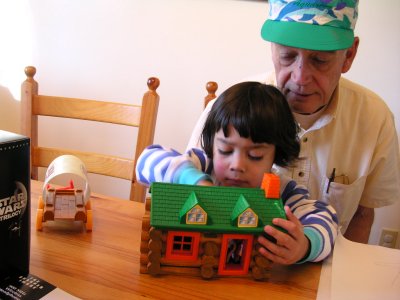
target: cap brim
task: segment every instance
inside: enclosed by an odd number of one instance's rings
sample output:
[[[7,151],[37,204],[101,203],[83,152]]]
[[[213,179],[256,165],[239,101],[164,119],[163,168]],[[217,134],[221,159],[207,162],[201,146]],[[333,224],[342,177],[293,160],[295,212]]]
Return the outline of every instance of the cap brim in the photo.
[[[353,44],[354,38],[354,31],[330,26],[315,25],[303,23],[287,21],[280,21],[266,20],[261,30],[261,35],[263,39],[272,42],[292,47],[314,50],[329,51],[349,48]]]

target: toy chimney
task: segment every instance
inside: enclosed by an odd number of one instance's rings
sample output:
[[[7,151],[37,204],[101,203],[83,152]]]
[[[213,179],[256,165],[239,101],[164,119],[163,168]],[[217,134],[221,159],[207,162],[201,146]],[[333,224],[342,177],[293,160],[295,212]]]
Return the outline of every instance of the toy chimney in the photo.
[[[265,198],[270,199],[279,199],[280,197],[280,179],[277,175],[270,173],[265,173],[261,184],[261,188],[264,190],[265,194]]]

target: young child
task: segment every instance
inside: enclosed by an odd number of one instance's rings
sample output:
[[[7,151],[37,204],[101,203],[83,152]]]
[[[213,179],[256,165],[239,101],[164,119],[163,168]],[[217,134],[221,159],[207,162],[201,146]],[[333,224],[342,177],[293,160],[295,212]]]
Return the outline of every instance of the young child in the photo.
[[[243,82],[229,88],[221,94],[213,106],[204,125],[201,140],[203,149],[191,149],[183,155],[174,150],[164,148],[158,145],[149,146],[140,156],[136,168],[137,177],[140,183],[149,185],[153,182],[231,186],[259,188],[264,174],[272,171],[273,164],[284,167],[293,165],[298,157],[300,146],[297,136],[298,128],[286,100],[279,90],[272,86],[256,82]],[[308,261],[319,261],[327,257],[331,252],[337,232],[337,218],[335,210],[327,204],[314,200],[308,200],[308,190],[291,179],[279,174],[281,182],[281,197],[285,205],[287,220],[275,218],[273,224],[286,230],[286,233],[265,225],[264,232],[276,239],[276,244],[259,235],[258,242],[264,247],[260,247],[260,253],[273,262],[286,265]]]

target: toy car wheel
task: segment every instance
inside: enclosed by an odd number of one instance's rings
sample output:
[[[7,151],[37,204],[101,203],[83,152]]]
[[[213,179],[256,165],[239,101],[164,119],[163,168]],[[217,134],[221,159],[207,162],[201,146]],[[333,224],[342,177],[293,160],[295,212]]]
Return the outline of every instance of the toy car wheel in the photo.
[[[43,211],[44,207],[44,202],[42,196],[39,196],[38,203],[38,209],[42,209]]]
[[[93,223],[92,214],[92,210],[87,210],[86,213],[86,218],[87,216],[86,223],[86,230],[88,231],[92,231]]]
[[[91,210],[91,203],[90,199],[86,202],[85,206],[86,210]]]
[[[37,231],[41,231],[43,227],[42,224],[43,226],[43,209],[37,209],[36,222],[36,229]]]

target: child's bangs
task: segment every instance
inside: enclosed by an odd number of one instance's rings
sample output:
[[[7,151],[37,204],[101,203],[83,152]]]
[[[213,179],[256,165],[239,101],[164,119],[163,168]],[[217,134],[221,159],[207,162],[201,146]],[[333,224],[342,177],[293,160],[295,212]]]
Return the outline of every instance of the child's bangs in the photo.
[[[223,131],[225,136],[229,136],[229,126],[231,125],[239,134],[243,138],[250,138],[255,143],[260,143],[277,144],[277,138],[276,134],[279,130],[275,124],[279,124],[276,114],[269,114],[270,111],[264,107],[259,107],[253,103],[253,105],[243,105],[238,109],[233,111],[229,110],[222,111],[222,113],[219,124]],[[248,109],[252,107],[254,109]]]

